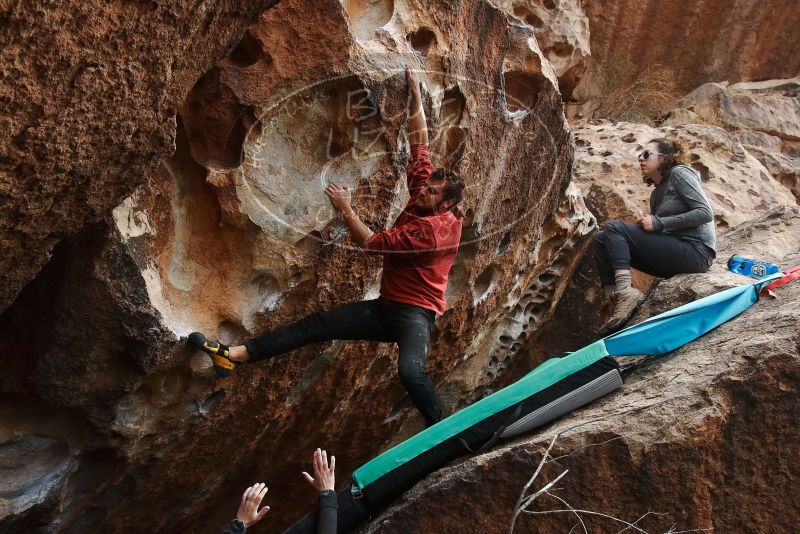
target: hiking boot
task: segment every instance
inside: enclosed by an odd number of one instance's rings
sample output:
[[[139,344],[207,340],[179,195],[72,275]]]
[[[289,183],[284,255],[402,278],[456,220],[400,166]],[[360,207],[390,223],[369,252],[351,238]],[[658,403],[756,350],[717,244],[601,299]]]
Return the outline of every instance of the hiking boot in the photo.
[[[608,300],[612,299],[614,295],[616,292],[616,286],[613,284],[604,284],[602,287],[603,294],[606,299]]]
[[[644,298],[644,294],[639,290],[631,286],[614,293],[614,307],[611,315],[604,325],[600,328],[600,332],[604,335],[612,333],[624,325],[633,314]]]
[[[222,378],[230,376],[231,372],[241,363],[230,359],[229,347],[217,341],[209,341],[202,333],[196,332],[192,332],[188,337],[191,342],[200,350],[206,353],[211,357],[214,369],[217,375]]]

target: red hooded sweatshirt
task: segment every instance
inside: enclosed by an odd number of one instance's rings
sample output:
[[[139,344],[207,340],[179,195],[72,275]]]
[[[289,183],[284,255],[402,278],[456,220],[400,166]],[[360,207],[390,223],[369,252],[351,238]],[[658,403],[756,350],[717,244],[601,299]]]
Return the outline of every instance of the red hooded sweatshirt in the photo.
[[[426,214],[418,212],[415,204],[418,196],[425,186],[434,169],[429,157],[428,144],[411,145],[411,154],[407,170],[407,178],[410,198],[403,211],[389,230],[373,234],[365,243],[367,249],[384,255],[383,270],[380,293],[385,298],[430,309],[441,315],[444,311],[446,302],[445,295],[449,272],[455,259],[461,235],[463,217],[450,211],[435,212]]]

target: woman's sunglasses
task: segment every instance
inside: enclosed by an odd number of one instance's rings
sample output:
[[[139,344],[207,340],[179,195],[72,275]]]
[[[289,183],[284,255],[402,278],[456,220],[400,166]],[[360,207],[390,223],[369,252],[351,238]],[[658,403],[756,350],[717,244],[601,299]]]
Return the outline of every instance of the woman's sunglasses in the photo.
[[[649,159],[651,155],[657,155],[664,156],[664,154],[652,151],[646,150],[639,154],[638,159],[647,160]]]

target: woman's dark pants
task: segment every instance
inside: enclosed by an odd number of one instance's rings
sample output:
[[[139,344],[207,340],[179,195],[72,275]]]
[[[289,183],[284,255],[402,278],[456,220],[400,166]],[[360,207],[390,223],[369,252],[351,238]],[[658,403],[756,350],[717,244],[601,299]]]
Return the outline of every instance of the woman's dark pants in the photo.
[[[663,278],[668,278],[679,273],[699,273],[708,271],[714,258],[713,251],[700,242],[695,243],[668,234],[648,232],[636,225],[618,220],[612,220],[606,223],[604,230],[594,235],[592,246],[593,253],[602,283],[606,285],[614,284],[614,270],[627,270],[633,268],[651,275]]]

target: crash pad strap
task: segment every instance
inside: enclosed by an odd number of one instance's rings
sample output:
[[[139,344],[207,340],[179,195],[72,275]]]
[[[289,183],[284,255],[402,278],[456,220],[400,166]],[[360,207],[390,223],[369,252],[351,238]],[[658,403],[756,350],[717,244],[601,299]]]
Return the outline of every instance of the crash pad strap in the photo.
[[[774,281],[762,288],[760,295],[768,295],[773,298],[777,298],[777,296],[773,290],[777,288],[800,278],[800,265],[797,265],[783,272],[784,276]]]

